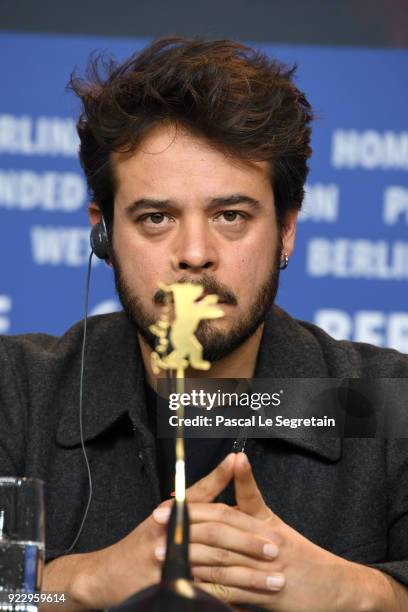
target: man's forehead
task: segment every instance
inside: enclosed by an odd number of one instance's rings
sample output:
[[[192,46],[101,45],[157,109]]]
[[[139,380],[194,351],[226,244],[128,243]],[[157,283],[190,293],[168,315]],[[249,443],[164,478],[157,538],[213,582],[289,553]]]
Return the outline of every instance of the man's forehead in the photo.
[[[270,179],[270,164],[266,161],[245,160],[225,150],[219,145],[189,130],[183,126],[166,123],[152,127],[149,131],[133,150],[125,152],[114,152],[111,156],[111,165],[117,187],[128,179],[136,178],[144,183],[152,179],[157,182],[169,178],[176,178],[184,174],[186,179],[194,177],[208,180],[209,176],[215,180],[218,175],[222,180],[227,174],[236,180],[246,180],[269,183]]]

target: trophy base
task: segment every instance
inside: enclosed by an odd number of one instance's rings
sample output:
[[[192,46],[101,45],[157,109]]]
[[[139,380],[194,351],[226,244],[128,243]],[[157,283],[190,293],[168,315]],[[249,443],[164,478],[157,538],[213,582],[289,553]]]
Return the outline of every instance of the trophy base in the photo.
[[[171,581],[163,581],[139,592],[122,603],[110,609],[110,612],[223,612],[231,611],[230,607],[198,588],[191,582],[182,578]]]

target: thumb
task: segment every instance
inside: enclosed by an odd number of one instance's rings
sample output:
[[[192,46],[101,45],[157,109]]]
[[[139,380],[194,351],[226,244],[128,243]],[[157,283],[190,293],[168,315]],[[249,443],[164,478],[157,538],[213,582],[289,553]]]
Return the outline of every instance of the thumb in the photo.
[[[252,469],[246,454],[241,452],[237,454],[235,459],[234,474],[235,498],[239,510],[259,519],[264,520],[279,519],[266,505],[253,475]]]
[[[234,466],[235,454],[231,452],[215,469],[206,476],[194,484],[186,490],[186,496],[187,502],[201,502],[199,503],[211,502],[224,490],[233,477],[234,471]]]

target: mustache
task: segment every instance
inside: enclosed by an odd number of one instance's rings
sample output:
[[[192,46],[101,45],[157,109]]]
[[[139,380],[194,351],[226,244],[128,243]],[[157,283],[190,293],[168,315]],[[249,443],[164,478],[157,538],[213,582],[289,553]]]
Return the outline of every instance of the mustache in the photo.
[[[183,283],[189,283],[203,286],[205,294],[217,294],[220,302],[237,306],[238,300],[233,291],[229,289],[226,285],[216,280],[212,277],[204,276],[199,279],[192,279],[185,277],[183,277],[176,282]],[[154,303],[158,305],[164,305],[166,293],[162,290],[158,288],[153,297]]]

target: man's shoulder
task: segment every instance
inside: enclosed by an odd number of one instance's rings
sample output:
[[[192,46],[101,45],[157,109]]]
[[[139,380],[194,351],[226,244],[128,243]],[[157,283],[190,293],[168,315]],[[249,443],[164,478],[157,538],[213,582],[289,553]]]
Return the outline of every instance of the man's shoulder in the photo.
[[[408,355],[389,348],[382,348],[362,342],[352,342],[348,340],[336,340],[319,327],[311,323],[293,318],[285,311],[275,305],[266,317],[262,350],[262,372],[264,376],[272,375],[276,372],[285,377],[333,378],[408,378]]]
[[[61,336],[57,336],[44,333],[30,333],[15,335],[0,335],[0,363],[4,360],[10,360],[18,363],[19,367],[28,366],[32,363],[40,364],[41,362],[50,363],[62,360],[76,359],[81,352],[84,330],[84,321],[79,321],[70,328]],[[130,326],[122,312],[108,314],[89,317],[87,321],[87,344],[90,353],[97,353],[108,346],[118,335],[124,333],[124,329]]]
[[[368,343],[345,340],[338,340],[332,337],[321,328],[314,324],[301,320],[295,320],[296,324],[313,338],[323,352],[326,360],[335,368],[348,364],[355,372],[354,377],[365,377],[369,378],[376,377],[408,377],[408,355],[391,348],[379,347]]]

